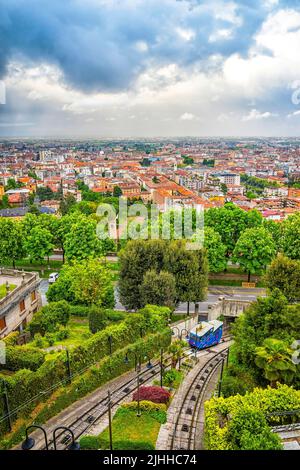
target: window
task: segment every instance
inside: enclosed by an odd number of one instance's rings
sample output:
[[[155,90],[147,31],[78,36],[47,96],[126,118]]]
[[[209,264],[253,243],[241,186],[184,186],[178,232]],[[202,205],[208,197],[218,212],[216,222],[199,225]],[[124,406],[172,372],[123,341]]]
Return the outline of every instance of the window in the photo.
[[[22,300],[19,305],[20,307],[20,311],[21,313],[24,312],[25,308],[25,302],[26,301]]]
[[[31,301],[32,303],[36,300],[37,296],[36,295],[36,291],[33,291],[31,294]]]
[[[1,317],[3,318],[0,318],[0,331],[4,330],[6,327],[6,322],[5,317]]]

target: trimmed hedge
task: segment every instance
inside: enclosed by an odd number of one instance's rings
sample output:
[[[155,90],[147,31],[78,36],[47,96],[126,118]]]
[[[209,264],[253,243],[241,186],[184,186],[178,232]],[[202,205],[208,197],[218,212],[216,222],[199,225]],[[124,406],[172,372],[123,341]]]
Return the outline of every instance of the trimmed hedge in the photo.
[[[6,363],[0,366],[0,369],[15,371],[22,369],[28,369],[32,371],[36,371],[44,363],[46,354],[45,352],[37,348],[28,347],[24,346],[8,346],[6,349]]]
[[[90,331],[94,334],[104,329],[108,322],[105,310],[101,309],[100,308],[96,306],[92,306],[89,313],[88,317],[89,321],[89,327]]]
[[[70,314],[71,316],[82,317],[88,317],[89,313],[90,307],[79,305],[74,305],[70,304]]]

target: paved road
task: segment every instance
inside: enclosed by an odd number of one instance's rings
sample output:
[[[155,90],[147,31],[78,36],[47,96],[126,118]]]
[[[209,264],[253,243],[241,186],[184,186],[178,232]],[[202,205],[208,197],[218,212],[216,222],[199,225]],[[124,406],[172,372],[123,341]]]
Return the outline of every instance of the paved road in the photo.
[[[209,305],[216,303],[221,296],[229,299],[229,298],[238,300],[255,301],[257,297],[266,295],[265,289],[259,288],[250,288],[219,286],[209,286],[207,300],[199,303],[199,312],[207,312]],[[42,279],[39,290],[40,290],[43,305],[47,304],[46,294],[49,284],[47,279]],[[176,310],[177,313],[187,313],[187,303],[180,303]],[[115,308],[118,310],[125,310],[123,306],[119,301],[117,291],[115,291],[115,295],[116,303]],[[190,302],[190,313],[193,313],[195,308],[195,304]]]
[[[46,305],[48,303],[46,297],[46,293],[48,289],[49,285],[48,280],[46,279],[42,279],[39,287],[39,291],[41,295],[42,305]]]

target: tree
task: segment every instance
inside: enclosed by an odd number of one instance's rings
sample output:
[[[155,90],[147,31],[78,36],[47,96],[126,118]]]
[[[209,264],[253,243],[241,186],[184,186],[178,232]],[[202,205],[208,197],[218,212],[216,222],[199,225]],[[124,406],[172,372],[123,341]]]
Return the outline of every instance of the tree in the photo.
[[[186,249],[186,242],[182,240],[164,241],[166,240],[132,240],[127,243],[125,248],[120,253],[120,277],[118,287],[121,301],[126,308],[135,310],[142,307],[143,303],[140,294],[140,283],[147,271],[154,270],[157,274],[161,271],[166,271],[174,276],[176,284],[176,302],[181,301],[201,301],[205,296],[207,284],[208,266],[206,256],[203,250],[190,250]]]
[[[53,250],[54,246],[53,241],[53,236],[48,229],[37,226],[31,230],[24,243],[25,249],[30,259],[42,262],[45,257],[49,257]]]
[[[67,194],[66,196],[61,199],[59,210],[62,216],[68,214],[72,208],[76,203],[76,200],[73,194]]]
[[[9,202],[8,196],[9,195],[5,194],[2,197],[1,201],[0,199],[0,209],[5,209],[10,207]]]
[[[184,353],[184,349],[186,345],[186,343],[182,340],[174,340],[168,348],[168,353],[172,354],[171,355],[171,366],[172,368],[176,368],[178,361],[182,358],[183,358]]]
[[[43,201],[55,199],[57,198],[57,193],[54,193],[52,189],[49,187],[38,187],[36,191],[36,195],[37,195],[40,201]]]
[[[99,309],[99,308],[95,306],[91,306],[89,313],[89,328],[92,334],[94,334],[103,329],[107,324],[107,317],[105,313],[105,310]]]
[[[21,258],[25,255],[24,248],[24,238],[22,228],[22,226],[20,222],[5,218],[0,218],[0,260],[1,264],[10,263],[12,262],[14,269],[16,260]]]
[[[118,186],[114,186],[113,193],[113,197],[118,197],[122,196],[122,191],[120,187]]]
[[[228,188],[226,184],[225,183],[221,183],[220,186],[220,188],[223,194],[226,195],[228,191]]]
[[[204,247],[206,248],[209,267],[209,272],[221,272],[225,270],[227,265],[226,255],[226,251],[227,251],[226,247],[222,242],[220,234],[210,227],[206,227],[204,235]]]
[[[292,351],[285,342],[272,338],[267,338],[261,347],[256,347],[256,357],[255,362],[258,367],[264,370],[264,376],[269,381],[271,386],[275,387],[277,381],[287,383],[291,383],[296,372],[296,365],[291,361]]]
[[[25,186],[24,183],[18,182],[13,178],[9,178],[5,187],[5,191],[17,189]]]
[[[36,206],[38,205],[33,204],[29,204],[29,207],[28,212],[35,215],[39,215],[39,211],[40,212],[38,207]]]
[[[99,307],[110,308],[114,306],[114,290],[112,282],[112,277],[109,269],[104,262],[101,261],[95,260],[87,260],[80,262],[75,262],[71,265],[65,265],[60,272],[58,280],[49,287],[47,294],[48,301],[54,301],[65,300],[71,303],[87,305],[96,305]]]
[[[127,243],[125,247],[121,250],[119,255],[120,267],[118,290],[121,303],[128,309],[135,310],[143,306],[142,300],[140,296],[140,287],[139,287],[144,275],[147,271],[152,269],[159,273],[164,268],[164,255],[166,248],[166,242],[162,240],[132,240]]]
[[[296,259],[300,260],[300,214],[299,212],[292,215],[282,222],[281,229],[281,246],[283,251],[285,255],[292,259]]]
[[[143,305],[151,304],[161,306],[166,306],[172,309],[175,307],[176,291],[176,284],[174,276],[168,272],[162,271],[158,273],[154,270],[148,270],[144,275],[142,283],[140,287],[140,293]]]
[[[211,227],[220,234],[223,243],[227,248],[227,256],[230,256],[234,249],[236,243],[242,233],[248,228],[259,226],[262,224],[262,217],[256,210],[246,212],[231,203],[227,203],[221,208],[212,208],[205,211],[205,227]]]
[[[238,262],[248,274],[248,282],[250,282],[251,275],[264,269],[272,260],[275,254],[275,247],[274,242],[269,232],[264,227],[259,227],[255,228],[252,228],[245,230],[237,241],[233,254],[233,261]]]
[[[78,221],[72,224],[72,228],[70,232],[65,235],[65,241],[64,246],[66,258],[70,261],[75,259],[80,260],[91,258],[95,258],[99,256],[103,253],[101,241],[97,238],[96,231],[96,221],[85,217],[81,217]]]
[[[184,240],[171,240],[167,245],[167,247],[164,258],[164,269],[173,274],[176,281],[177,302],[181,301],[192,302],[198,302],[204,300],[206,295],[208,280],[208,264],[206,255],[204,250],[188,250]]]
[[[266,274],[265,278],[267,287],[271,290],[278,288],[291,303],[300,299],[300,261],[292,260],[285,256],[281,254],[279,254],[276,259],[273,260]]]

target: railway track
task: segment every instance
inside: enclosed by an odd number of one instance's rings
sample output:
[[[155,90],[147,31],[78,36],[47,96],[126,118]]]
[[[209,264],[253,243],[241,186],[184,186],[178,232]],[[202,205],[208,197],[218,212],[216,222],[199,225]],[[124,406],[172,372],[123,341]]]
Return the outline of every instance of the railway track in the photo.
[[[101,419],[108,411],[109,402],[108,401],[108,396],[106,396],[93,405],[69,423],[64,424],[72,430],[76,440],[85,433]],[[117,405],[136,390],[138,386],[137,381],[142,385],[148,382],[160,374],[160,363],[156,362],[151,369],[145,368],[133,378],[122,384],[111,392],[111,408]],[[71,442],[71,435],[64,432],[62,432],[57,434],[56,439],[57,449],[62,450],[67,449]],[[163,366],[166,368],[171,366],[171,361]],[[49,440],[49,448],[53,447],[53,441]],[[41,446],[39,450],[45,450],[45,447]]]
[[[75,440],[85,433],[101,419],[108,411],[108,397],[105,397],[85,411],[70,423],[63,423],[74,432]],[[112,408],[119,404],[137,389],[137,380],[139,380],[140,386],[152,380],[160,374],[160,361],[153,364],[152,369],[146,368],[141,371],[139,375],[129,380],[111,392],[111,408]],[[56,437],[57,449],[62,450],[67,449],[71,442],[71,436],[63,432],[59,432]],[[168,369],[171,365],[171,359],[167,357],[164,357],[164,370]],[[184,359],[194,356],[194,354],[189,347],[184,350],[185,354]],[[36,449],[45,450],[45,447],[36,445]],[[49,440],[49,448],[53,447],[53,441]]]
[[[64,422],[63,425],[66,426],[73,431],[75,439],[77,439],[85,433],[86,433],[107,414],[109,405],[108,396],[105,396],[82,413],[70,422]],[[119,404],[136,390],[138,386],[137,380],[139,380],[140,386],[152,380],[160,374],[160,362],[156,361],[151,368],[145,367],[140,373],[119,386],[111,392],[111,408],[112,408]],[[69,433],[62,432],[56,434],[56,444],[58,450],[66,450],[71,443],[71,437]],[[184,356],[182,359],[182,363],[187,359],[195,356],[195,352],[188,347],[184,351]],[[164,358],[164,368],[165,370],[171,367],[171,358],[166,356]],[[41,443],[36,442],[35,450],[45,450],[45,446]],[[198,351],[198,355],[207,354],[209,350]],[[49,449],[54,448],[53,440],[49,440]],[[225,336],[223,341],[227,341]]]
[[[196,377],[189,386],[183,398],[176,419],[169,446],[170,450],[191,450],[195,449],[196,441],[196,434],[199,423],[198,419],[200,410],[202,406],[206,389],[210,381],[221,364],[222,362],[227,356],[229,347],[226,347],[220,351],[215,353],[202,367]],[[224,338],[223,345],[231,340],[227,340]],[[211,348],[207,351],[213,352]]]

